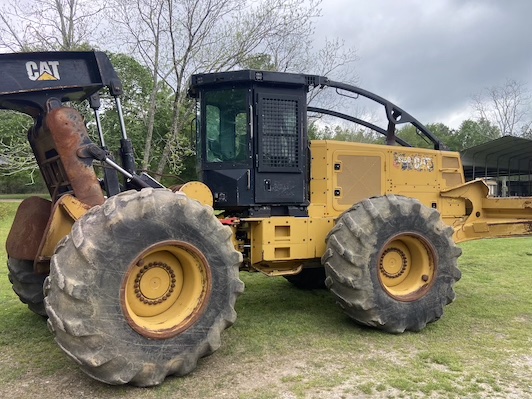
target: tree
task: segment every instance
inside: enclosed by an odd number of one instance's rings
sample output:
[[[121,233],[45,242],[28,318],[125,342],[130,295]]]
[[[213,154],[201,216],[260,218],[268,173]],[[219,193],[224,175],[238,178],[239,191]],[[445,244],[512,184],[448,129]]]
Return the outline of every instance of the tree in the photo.
[[[99,0],[95,0],[90,2],[81,0],[20,0],[0,7],[0,49],[14,52],[29,51],[59,50],[63,51],[74,50],[88,50],[92,47],[87,43],[94,37],[99,21],[98,17],[103,8]],[[30,119],[20,114],[5,111],[0,113],[0,135],[1,157],[3,162],[1,166],[2,174],[19,183],[31,184],[35,182],[37,166],[33,154],[26,137],[26,132],[31,123]]]
[[[150,73],[152,82],[149,97],[149,101],[146,108],[146,127],[141,168],[148,169],[153,161],[154,157],[154,142],[157,138],[153,137],[156,123],[155,119],[158,106],[157,102],[161,92],[165,86],[172,88],[165,82],[172,69],[172,60],[169,51],[164,51],[171,47],[168,24],[169,2],[162,0],[141,0],[131,1],[113,0],[110,5],[115,12],[110,18],[114,26],[119,30],[122,43],[147,69]],[[115,13],[118,17],[114,18]],[[166,94],[170,96],[171,92]]]
[[[104,7],[99,0],[84,1],[80,0],[20,0],[0,8],[0,47],[12,51],[61,50],[61,51],[70,50],[90,49],[89,44],[98,30],[99,16]]]
[[[4,174],[10,174],[22,171],[29,171],[32,176],[37,167],[34,159],[27,156],[31,151],[27,138],[27,133],[28,129],[32,124],[31,118],[14,111],[0,110],[0,118],[2,122],[0,125],[0,167]]]
[[[473,105],[478,115],[479,119],[488,121],[496,125],[499,129],[502,135],[519,135],[530,127],[532,120],[530,113],[531,97],[524,83],[509,79],[503,85],[490,87],[473,97]]]
[[[4,193],[40,191],[45,191],[38,173],[38,166],[35,160],[27,138],[28,129],[32,124],[31,118],[25,115],[12,111],[4,110],[0,110],[0,192]]]
[[[169,98],[172,94],[171,90],[163,85],[156,94],[155,100],[157,104],[156,112],[152,116],[149,112],[154,83],[150,70],[129,55],[109,53],[110,60],[122,82],[123,88],[125,94],[122,99],[123,113],[128,135],[134,145],[136,159],[142,161],[145,157],[145,148],[139,145],[144,143],[146,136],[146,132],[150,123],[154,146],[160,148],[170,119],[171,105]],[[117,113],[115,107],[104,107],[102,114],[102,126],[107,137],[105,142],[110,149],[118,148],[121,134]],[[149,170],[152,165],[141,163],[141,169]],[[111,103],[111,98],[106,96],[107,101]]]
[[[251,55],[240,63],[240,66],[244,69],[250,69],[268,71],[278,71],[278,67],[272,59],[271,55],[263,53],[260,54]]]
[[[298,72],[303,72],[316,75],[326,76],[332,80],[337,80],[345,83],[354,85],[359,80],[352,65],[357,61],[356,51],[352,48],[345,47],[345,42],[337,38],[331,39],[326,38],[323,47],[316,50],[310,45],[311,50],[307,51],[307,56],[303,58],[303,64]],[[338,95],[337,90],[323,90],[316,88],[309,93],[308,102],[318,106],[333,109],[341,109],[342,105],[345,101],[345,97]]]
[[[20,0],[23,2],[3,7],[0,45],[13,51],[42,49],[65,50],[89,49],[99,25],[109,26],[101,21],[105,15],[113,26],[112,45],[136,59],[149,73],[149,85],[140,93],[132,92],[136,100],[129,103],[135,110],[127,111],[128,130],[140,133],[135,138],[141,138],[142,127],[144,148],[138,150],[142,169],[153,169],[160,176],[167,171],[178,173],[184,168],[183,161],[191,152],[191,126],[196,114],[194,102],[187,97],[187,81],[192,73],[225,71],[244,67],[299,72],[310,65],[323,65],[322,70],[307,71],[313,73],[336,73],[336,66],[345,66],[354,60],[350,51],[345,51],[341,41],[327,41],[324,49],[316,52],[312,45],[313,21],[320,15],[319,0],[114,0],[109,2],[74,0]],[[134,73],[140,72],[139,80],[147,81],[148,76],[142,70],[133,68]],[[110,123],[111,114],[105,115]],[[105,6],[108,12],[101,14]]]
[[[414,125],[408,124],[400,128],[396,133],[397,137],[401,138],[409,144],[414,147],[432,149],[434,148],[434,144],[427,138],[420,133]]]
[[[461,151],[468,148],[499,138],[501,135],[499,128],[486,119],[481,118],[477,121],[469,119],[462,122],[457,131],[454,131],[451,137],[446,143],[452,151]]]
[[[172,121],[167,133],[165,147],[160,155],[152,152],[152,138],[148,130],[144,154],[151,160],[158,158],[156,173],[160,175],[169,164],[173,172],[178,172],[182,166],[179,161],[190,145],[186,132],[195,113],[194,103],[187,98],[186,83],[191,74],[201,72],[216,72],[245,67],[282,71],[302,72],[302,68],[317,64],[310,59],[316,60],[316,54],[312,52],[311,38],[314,19],[319,16],[319,0],[272,0],[268,1],[234,0],[134,0],[113,0],[115,23],[120,27],[125,46],[149,68],[156,83],[154,90],[158,90],[158,82],[165,82],[173,91],[173,104]],[[321,57],[328,62],[324,68],[329,72],[336,70],[332,54],[336,54],[339,66],[347,64],[353,58],[350,52],[342,52],[342,43],[338,41],[329,41]],[[157,104],[152,102],[149,111],[153,116]]]
[[[425,126],[432,132],[432,133],[442,141],[446,144],[449,139],[451,135],[452,137],[453,132],[451,128],[450,128],[446,125],[442,123],[430,123]]]
[[[309,138],[312,140],[331,140],[351,142],[356,142],[374,144],[383,142],[379,138],[377,134],[368,129],[356,129],[339,125],[331,126],[327,125],[320,128],[316,123],[309,128]]]
[[[487,120],[482,118],[477,121],[473,120],[464,120],[458,129],[454,130],[442,123],[436,123],[428,124],[425,126],[451,150],[458,151],[501,137],[499,128]],[[426,148],[433,148],[433,143],[421,135],[413,125],[407,125],[400,129],[396,135],[415,147]]]

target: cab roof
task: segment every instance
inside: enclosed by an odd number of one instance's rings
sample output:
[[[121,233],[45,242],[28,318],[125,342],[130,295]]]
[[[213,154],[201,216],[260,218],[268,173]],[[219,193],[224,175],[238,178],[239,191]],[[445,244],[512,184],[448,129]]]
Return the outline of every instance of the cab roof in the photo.
[[[199,88],[204,87],[209,87],[214,85],[242,83],[242,84],[251,83],[262,83],[273,84],[283,86],[299,86],[308,89],[309,87],[327,84],[328,78],[322,76],[314,75],[254,70],[240,70],[234,71],[199,74],[195,74],[191,76],[188,86],[190,95],[194,95]]]

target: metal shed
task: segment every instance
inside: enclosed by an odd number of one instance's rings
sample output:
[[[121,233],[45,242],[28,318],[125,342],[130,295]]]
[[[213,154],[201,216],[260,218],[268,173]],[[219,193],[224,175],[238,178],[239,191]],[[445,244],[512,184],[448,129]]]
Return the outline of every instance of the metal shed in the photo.
[[[473,180],[479,178],[496,178],[501,186],[501,181],[508,182],[508,195],[529,195],[532,191],[532,183],[531,179],[532,171],[532,140],[519,137],[509,136],[504,136],[500,138],[462,151],[461,154],[464,170],[466,180]]]

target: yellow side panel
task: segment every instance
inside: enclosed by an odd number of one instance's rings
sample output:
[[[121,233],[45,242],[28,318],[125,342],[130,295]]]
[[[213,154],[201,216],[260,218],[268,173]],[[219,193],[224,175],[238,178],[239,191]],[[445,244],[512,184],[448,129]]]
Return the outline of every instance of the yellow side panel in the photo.
[[[463,183],[460,173],[453,173],[443,172],[442,175],[444,182],[444,187],[449,188],[457,186]]]
[[[442,152],[441,155],[441,169],[443,181],[442,188],[449,188],[457,186],[465,182],[461,160],[459,154],[454,152]]]
[[[432,193],[436,194],[439,190],[438,171],[436,161],[436,154],[418,149],[404,148],[396,148],[388,152],[388,161],[390,165],[388,180],[388,191],[392,193],[407,195],[406,193]]]
[[[384,158],[383,154],[365,151],[349,151],[334,151],[333,158],[333,208],[338,211],[342,211],[356,203],[369,197],[382,195],[384,191]]]
[[[300,260],[318,258],[322,256],[325,251],[325,237],[332,228],[334,224],[333,218],[307,218],[285,217],[272,217],[263,219],[252,219],[244,220],[251,223],[251,230],[252,256],[251,263],[255,264],[263,262],[278,262],[292,260]]]
[[[417,199],[426,206],[438,210],[444,222],[455,229],[454,239],[458,242],[474,239],[532,234],[532,198],[490,198],[488,186],[482,181],[465,182],[460,156],[458,152],[346,142],[324,141],[311,141],[312,160],[311,169],[311,203],[309,209],[310,220],[325,220],[333,222],[340,214],[359,202],[369,197],[388,194],[395,194]],[[304,256],[322,255],[324,246],[309,245],[311,238],[322,242],[332,225],[310,232],[307,227],[287,233],[282,229],[277,232],[258,227],[261,235],[264,259],[285,259],[289,255],[294,259]],[[288,240],[289,244],[281,246],[281,237],[295,237]],[[297,240],[294,234],[304,237],[305,241]]]
[[[461,185],[465,182],[459,153],[415,148],[346,142],[324,141],[311,141],[312,160],[311,171],[311,205],[308,212],[311,217],[328,216],[336,217],[357,203],[367,198],[388,194],[401,195],[418,199],[426,206],[436,208],[442,213],[442,217],[452,224],[454,219],[465,214],[465,204],[464,200],[444,198],[440,197],[440,191]]]
[[[385,186],[385,167],[386,147],[377,145],[330,141],[311,141],[311,152],[312,156],[310,189],[311,193],[311,203],[308,214],[312,217],[329,216],[336,217],[356,203],[367,197],[384,194]]]
[[[326,215],[328,210],[327,208],[328,200],[328,173],[330,168],[327,158],[328,153],[327,142],[323,141],[314,141],[311,145],[311,177],[310,186],[311,204],[309,208],[309,215],[312,216]]]

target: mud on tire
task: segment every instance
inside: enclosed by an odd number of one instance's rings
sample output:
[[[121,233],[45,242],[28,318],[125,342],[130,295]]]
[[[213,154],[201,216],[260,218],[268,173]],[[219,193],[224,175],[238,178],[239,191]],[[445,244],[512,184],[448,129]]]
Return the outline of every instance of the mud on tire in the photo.
[[[417,200],[399,196],[389,195],[368,199],[357,204],[343,214],[327,238],[327,249],[322,258],[327,277],[326,284],[346,314],[359,323],[394,333],[400,333],[406,330],[418,331],[442,316],[444,307],[455,299],[454,286],[462,275],[457,267],[457,259],[462,251],[452,240],[453,229],[444,224],[436,210],[424,206]]]
[[[95,379],[111,384],[131,383],[142,387],[160,384],[167,375],[184,375],[195,369],[198,359],[211,353],[220,347],[220,333],[235,322],[236,316],[234,305],[237,297],[243,290],[243,284],[237,276],[242,257],[231,244],[231,231],[217,220],[212,210],[181,194],[162,189],[144,189],[140,192],[129,191],[110,198],[103,205],[94,207],[74,225],[71,233],[59,245],[52,259],[50,275],[45,284],[45,305],[49,318],[48,323],[56,341],[66,354],[80,364],[83,371]]]

